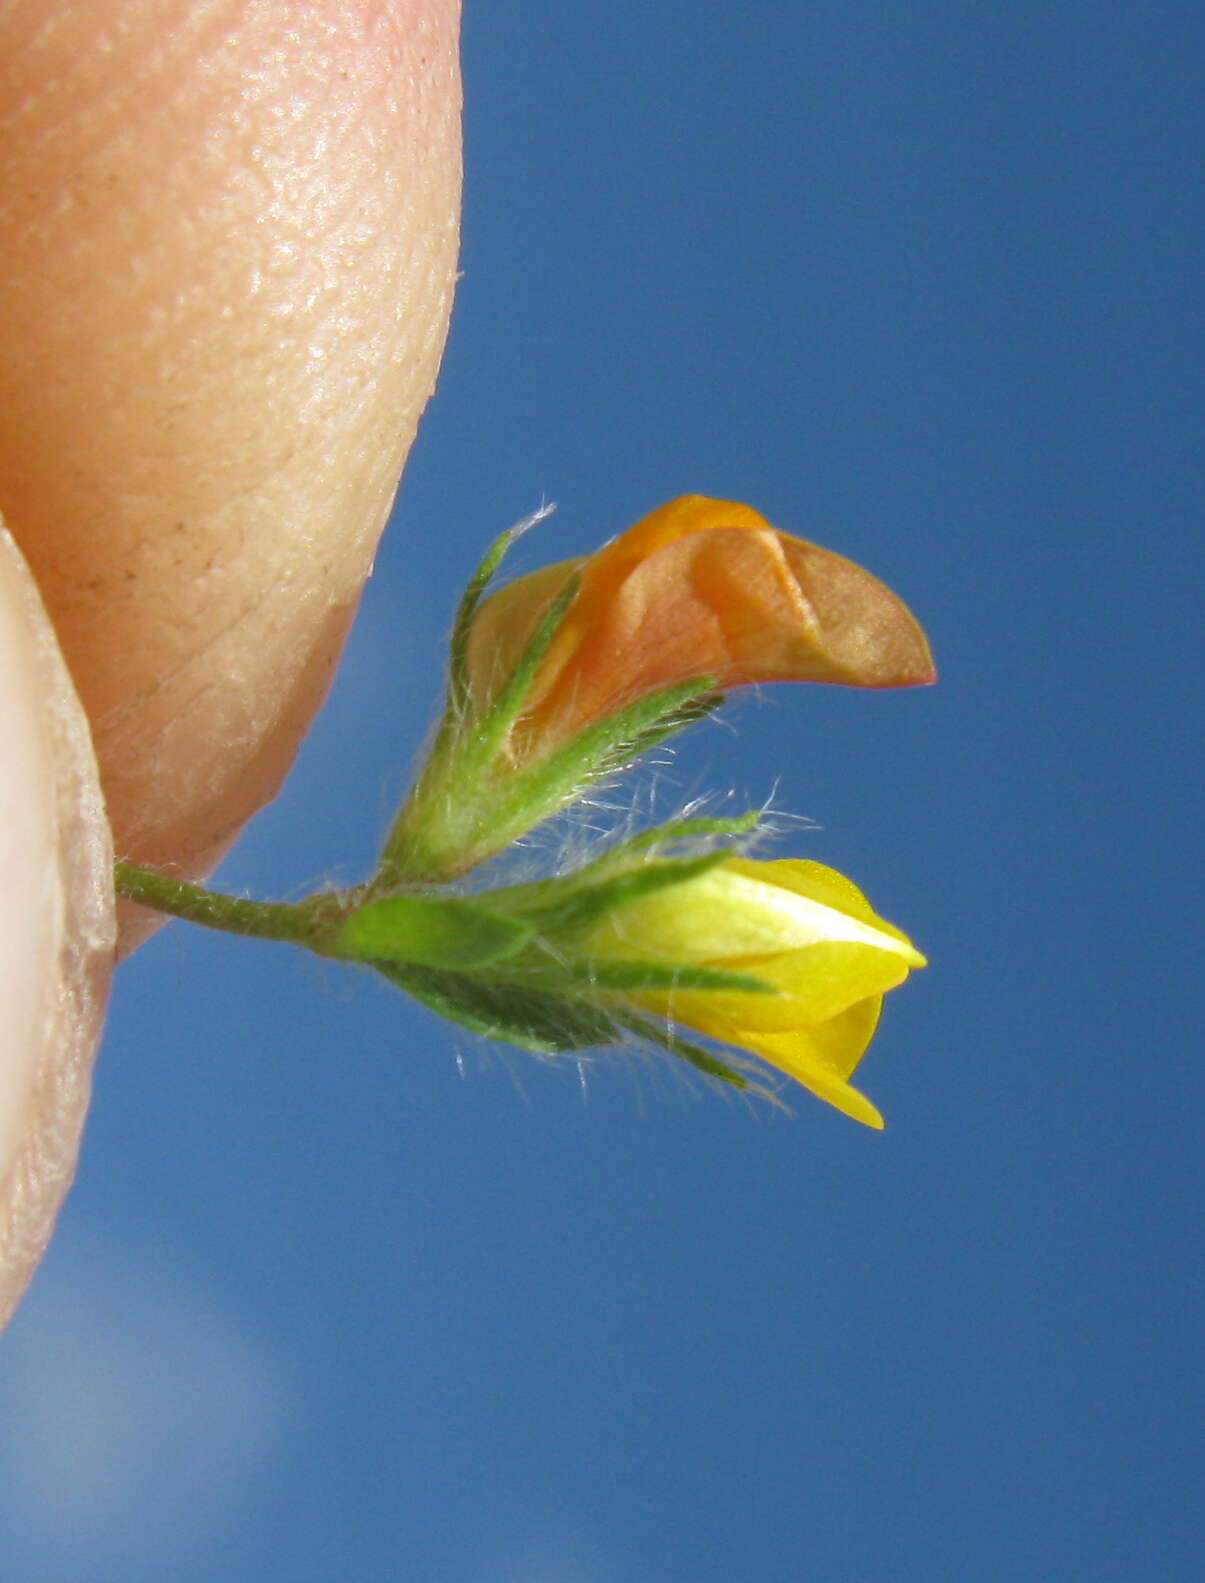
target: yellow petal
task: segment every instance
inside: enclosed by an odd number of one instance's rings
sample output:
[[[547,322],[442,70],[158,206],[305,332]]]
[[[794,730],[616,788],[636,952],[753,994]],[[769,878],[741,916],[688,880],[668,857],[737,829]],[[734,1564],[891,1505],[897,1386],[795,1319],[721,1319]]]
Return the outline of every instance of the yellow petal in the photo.
[[[789,1034],[826,1024],[869,999],[877,999],[906,980],[910,967],[897,955],[861,946],[837,943],[763,961],[746,959],[711,964],[750,974],[775,987],[779,993],[702,990],[643,991],[638,997],[644,1006],[671,1020],[681,1022],[719,1039],[741,1043],[746,1033]]]
[[[714,965],[749,974],[776,987],[778,994],[732,994],[731,999],[741,1001],[739,1025],[769,1031],[825,1022],[871,996],[880,996],[905,982],[912,966],[901,954],[856,942],[822,942],[807,948],[766,958],[744,958],[719,962]]]
[[[730,1040],[772,1064],[830,1104],[871,1127],[882,1129],[884,1123],[880,1112],[846,1081],[858,1064],[875,1031],[882,1002],[880,997],[872,997],[826,1022],[785,1034],[763,1034],[750,1031]]]
[[[917,967],[926,966],[926,960],[902,931],[877,914],[860,888],[842,873],[824,864],[809,859],[791,858],[763,861],[734,857],[725,862],[724,870],[754,878],[763,883],[774,885],[826,906],[869,925],[903,943],[909,948],[911,965]]]
[[[659,890],[611,914],[592,938],[592,948],[603,954],[645,956],[686,963],[734,963],[746,958],[764,960],[782,952],[795,952],[827,942],[842,941],[899,956],[907,966],[924,966],[924,959],[903,934],[877,917],[854,885],[844,882],[861,905],[857,911],[847,897],[841,907],[808,894],[792,860],[760,862],[735,858],[683,885]],[[809,866],[838,881],[842,877],[818,864]],[[791,885],[776,882],[781,878],[795,880]]]

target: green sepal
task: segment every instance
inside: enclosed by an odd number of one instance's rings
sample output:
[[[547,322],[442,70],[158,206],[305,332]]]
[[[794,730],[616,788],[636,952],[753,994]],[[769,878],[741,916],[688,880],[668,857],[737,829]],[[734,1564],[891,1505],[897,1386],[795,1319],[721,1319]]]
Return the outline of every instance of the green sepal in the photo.
[[[483,595],[505,556],[513,544],[532,527],[551,513],[554,508],[547,506],[500,534],[493,540],[465,589],[457,608],[450,641],[448,700],[448,715],[454,717],[460,714],[468,695],[468,650],[472,624]]]
[[[386,977],[439,1014],[482,1035],[503,1040],[537,1053],[556,1054],[593,1046],[614,1044],[620,1039],[620,1029],[610,1016],[586,999],[518,985],[514,981],[379,962],[373,965]]]
[[[662,850],[678,843],[710,842],[726,838],[737,839],[755,833],[765,815],[758,809],[736,816],[688,816],[673,820],[615,843],[570,875],[507,890],[506,895],[515,897],[514,906],[525,908],[536,898],[560,899],[566,894],[612,876],[617,869],[625,873],[647,866],[650,854],[662,857]],[[690,872],[706,871],[706,866],[722,863],[731,848],[717,848],[700,855],[705,859],[704,868]],[[687,853],[664,861],[680,863],[689,859]]]
[[[641,851],[660,848],[680,841],[711,840],[743,837],[755,833],[764,816],[763,810],[751,810],[736,816],[686,816],[666,822],[618,843],[598,860],[600,864],[614,861]]]
[[[378,875],[393,884],[405,880],[442,881],[464,872],[498,852],[582,795],[593,783],[614,772],[652,744],[711,711],[718,703],[709,677],[694,678],[645,696],[621,711],[584,728],[558,748],[523,769],[501,770],[493,760],[515,718],[521,673],[530,683],[525,656],[481,721],[452,728],[446,715],[431,758],[408,802],[398,816],[383,849]],[[555,601],[533,644],[549,641],[569,604]]]
[[[594,775],[601,776],[624,767],[672,735],[708,717],[721,707],[724,701],[722,693],[710,691],[705,693],[691,695],[683,703],[668,710],[649,726],[635,731],[626,730],[606,755],[598,761]]]
[[[626,707],[587,726],[531,766],[511,773],[505,780],[503,806],[543,808],[538,817],[545,817],[590,783],[617,770],[672,733],[711,713],[722,701],[710,676],[700,676],[648,693]]]
[[[497,893],[505,899],[507,910],[528,920],[541,936],[559,938],[586,930],[615,909],[666,887],[675,886],[709,871],[726,859],[724,850],[689,858],[647,860],[626,870],[583,882],[581,873],[589,875],[594,866],[577,874]]]
[[[625,1015],[621,1020],[626,1028],[641,1038],[651,1041],[706,1074],[739,1089],[755,1087],[745,1075],[719,1058],[706,1048],[682,1037],[668,1028],[635,1015]]]
[[[711,694],[711,678],[696,678],[656,691],[615,714],[582,729],[568,741],[524,769],[488,773],[478,792],[473,791],[473,771],[463,793],[467,801],[477,797],[477,807],[453,842],[464,855],[454,868],[458,872],[497,852],[572,802],[600,779],[611,774],[652,745],[710,711],[720,700]],[[496,751],[503,739],[497,725],[517,718],[512,693],[516,677],[527,668],[523,660],[504,688],[505,696],[494,705],[471,749],[475,766],[482,743]],[[556,622],[549,622],[552,631],[563,617],[553,606]]]
[[[581,577],[574,572],[568,579],[542,615],[514,668],[499,691],[472,725],[472,744],[468,751],[472,760],[484,763],[493,759],[522,710],[538,670],[580,588]]]
[[[466,898],[399,894],[366,903],[346,918],[332,940],[331,954],[361,961],[385,962],[451,969],[474,969],[511,957],[533,938],[532,926],[480,902]]]

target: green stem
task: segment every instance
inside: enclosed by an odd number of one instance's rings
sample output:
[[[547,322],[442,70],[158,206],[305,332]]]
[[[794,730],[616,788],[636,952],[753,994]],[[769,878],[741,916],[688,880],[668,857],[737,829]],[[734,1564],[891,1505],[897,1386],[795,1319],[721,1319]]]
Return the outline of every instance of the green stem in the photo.
[[[115,882],[118,893],[131,901],[203,926],[240,935],[295,943],[322,954],[328,954],[328,943],[349,909],[347,901],[331,894],[317,894],[297,903],[263,902],[232,896],[120,860],[115,866]]]

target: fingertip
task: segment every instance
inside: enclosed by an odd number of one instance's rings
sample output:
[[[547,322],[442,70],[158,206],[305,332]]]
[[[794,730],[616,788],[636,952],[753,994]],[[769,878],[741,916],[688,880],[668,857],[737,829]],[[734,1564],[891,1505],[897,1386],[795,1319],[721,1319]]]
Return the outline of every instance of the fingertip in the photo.
[[[44,1249],[72,1177],[89,1096],[91,1067],[102,1028],[113,959],[115,924],[110,840],[88,726],[32,578],[12,539],[0,524],[0,1325],[10,1317]]]
[[[57,7],[54,27],[33,26],[34,6],[0,13],[0,117],[7,133],[0,168],[0,207],[14,222],[0,233],[0,500],[35,577],[91,721],[111,825],[121,855],[199,877],[277,789],[328,687],[417,425],[437,375],[455,280],[460,186],[459,89],[455,0],[335,0],[330,4],[221,0],[199,7],[158,0],[123,9],[72,2]],[[147,915],[128,920],[130,944],[151,926]]]

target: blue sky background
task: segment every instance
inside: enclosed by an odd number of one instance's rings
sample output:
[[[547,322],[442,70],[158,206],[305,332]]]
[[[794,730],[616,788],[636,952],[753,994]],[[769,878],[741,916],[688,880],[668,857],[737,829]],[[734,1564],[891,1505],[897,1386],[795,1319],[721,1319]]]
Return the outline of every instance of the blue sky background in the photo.
[[[785,847],[846,869],[929,951],[933,966],[891,997],[861,1078],[889,1121],[878,1136],[801,1095],[794,1118],[747,1107],[654,1060],[606,1055],[580,1071],[481,1046],[355,972],[173,925],[120,972],[79,1179],[34,1290],[0,1347],[0,1515],[5,1577],[61,1580],[415,1580],[421,1583],[846,1583],[864,1580],[1192,1579],[1201,1560],[1200,957],[1201,54],[1205,22],[1197,5],[967,5],[558,3],[469,6],[465,267],[447,361],[335,691],[288,786],[223,869],[228,886],[273,895],[366,869],[434,704],[453,594],[488,536],[550,497],[561,509],[522,548],[525,565],[589,549],[665,498],[689,490],[750,500],[779,525],[858,558],[902,592],[928,626],[943,675],[938,689],[880,696],[835,689],[769,689],[699,731],[657,781],[663,808],[712,787],[811,817]]]

